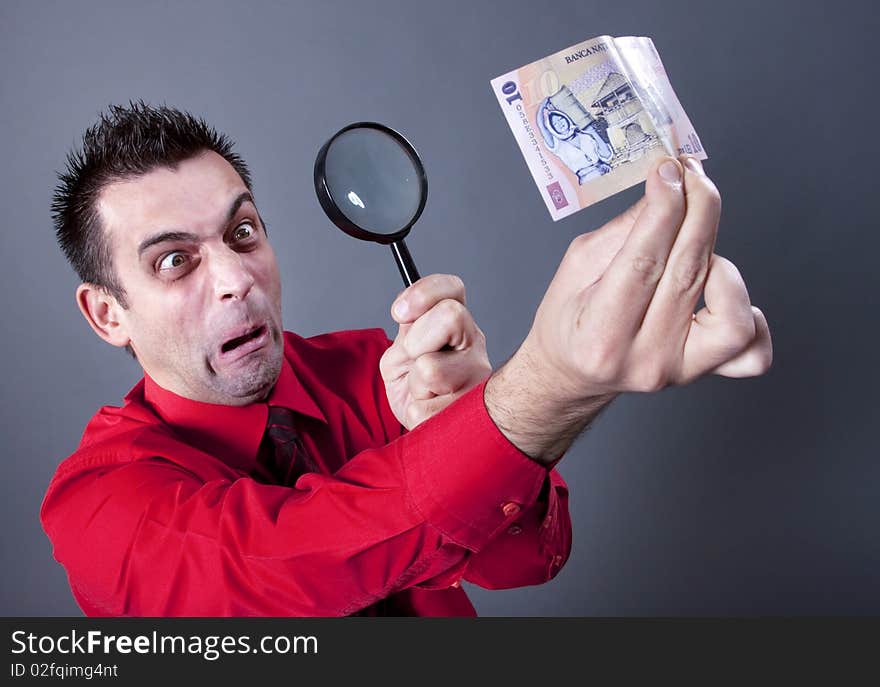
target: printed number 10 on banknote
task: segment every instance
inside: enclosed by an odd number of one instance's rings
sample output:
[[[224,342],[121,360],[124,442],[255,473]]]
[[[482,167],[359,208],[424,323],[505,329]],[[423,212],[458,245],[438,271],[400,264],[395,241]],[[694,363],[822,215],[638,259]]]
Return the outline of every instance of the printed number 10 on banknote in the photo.
[[[706,152],[674,92],[652,41],[648,38],[602,36],[574,46],[493,79],[490,83],[551,215],[555,221],[644,180],[654,161],[660,156],[689,154],[706,160]]]

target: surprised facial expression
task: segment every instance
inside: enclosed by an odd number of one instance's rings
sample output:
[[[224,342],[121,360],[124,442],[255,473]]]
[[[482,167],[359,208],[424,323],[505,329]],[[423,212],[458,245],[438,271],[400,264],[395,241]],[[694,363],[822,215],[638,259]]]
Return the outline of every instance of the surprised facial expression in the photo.
[[[158,168],[143,176],[113,183],[103,190],[97,206],[110,246],[116,275],[126,293],[127,308],[118,310],[119,324],[147,374],[162,387],[192,400],[240,406],[263,398],[279,378],[283,353],[280,279],[275,256],[251,195],[238,173],[222,156],[210,151],[179,163],[176,169]]]

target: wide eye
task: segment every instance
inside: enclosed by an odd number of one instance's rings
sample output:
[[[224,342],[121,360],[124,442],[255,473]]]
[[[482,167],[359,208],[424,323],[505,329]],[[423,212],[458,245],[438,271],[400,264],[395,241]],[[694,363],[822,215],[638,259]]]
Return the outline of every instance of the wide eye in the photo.
[[[232,237],[234,241],[241,241],[246,240],[254,236],[256,232],[255,227],[249,222],[245,222],[238,226],[234,231]]]
[[[176,251],[168,254],[159,262],[158,269],[161,271],[174,269],[182,267],[187,263],[187,257],[184,253]]]

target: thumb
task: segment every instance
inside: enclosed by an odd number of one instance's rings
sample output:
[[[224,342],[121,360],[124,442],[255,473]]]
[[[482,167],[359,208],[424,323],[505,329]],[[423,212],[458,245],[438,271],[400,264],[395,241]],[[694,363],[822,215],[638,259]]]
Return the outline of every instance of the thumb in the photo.
[[[601,275],[624,245],[640,217],[645,216],[652,212],[656,214],[671,203],[676,206],[680,201],[680,182],[670,181],[661,175],[660,170],[664,163],[670,161],[680,169],[679,163],[664,156],[654,164],[646,180],[645,187],[645,194],[635,203],[591,234],[590,239],[591,262]]]
[[[402,324],[408,322],[408,314],[405,309],[405,295],[411,287],[407,287],[398,293],[391,305],[391,315],[393,320]]]

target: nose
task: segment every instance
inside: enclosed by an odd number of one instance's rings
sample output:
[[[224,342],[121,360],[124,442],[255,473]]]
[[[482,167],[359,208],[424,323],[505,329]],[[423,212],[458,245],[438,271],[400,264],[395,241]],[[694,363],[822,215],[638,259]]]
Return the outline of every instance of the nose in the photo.
[[[212,272],[215,294],[219,300],[243,300],[254,284],[254,278],[244,261],[244,255],[225,247],[212,256],[213,268]]]

